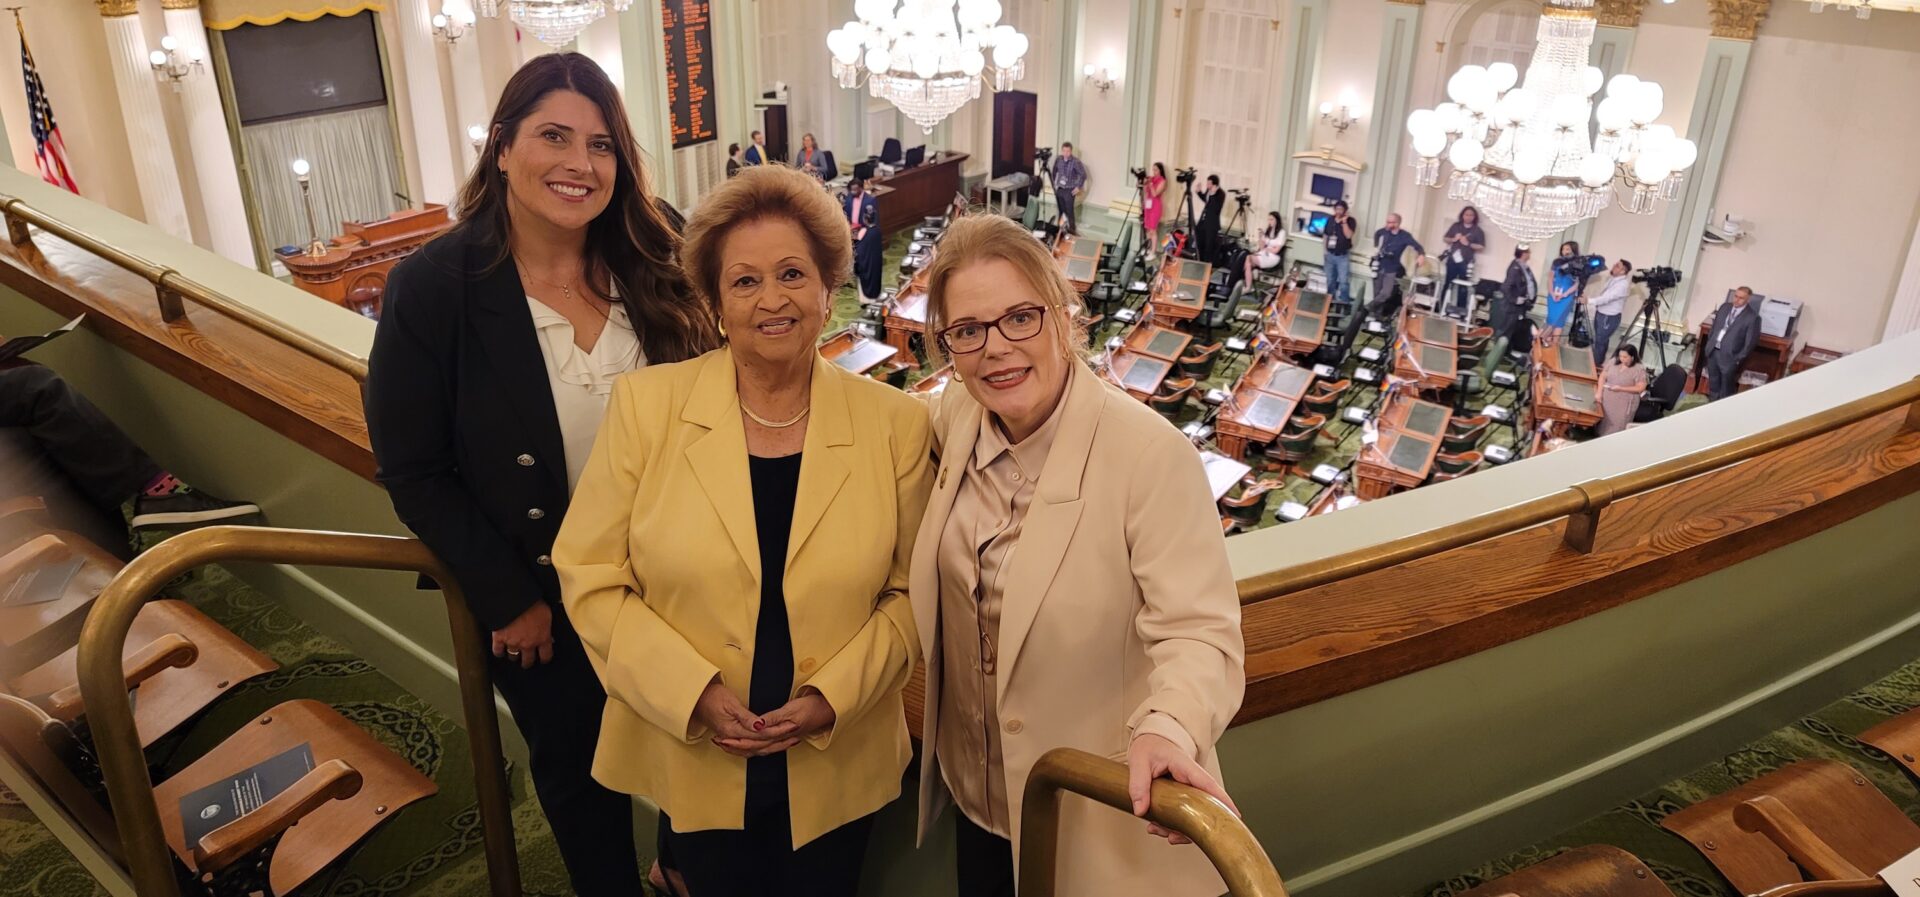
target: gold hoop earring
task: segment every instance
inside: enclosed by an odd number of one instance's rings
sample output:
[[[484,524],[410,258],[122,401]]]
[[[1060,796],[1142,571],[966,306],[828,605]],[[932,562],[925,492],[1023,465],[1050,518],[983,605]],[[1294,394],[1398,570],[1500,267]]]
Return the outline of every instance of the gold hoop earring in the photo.
[[[964,382],[964,379],[960,372],[956,369],[950,374],[950,379],[954,382]]]

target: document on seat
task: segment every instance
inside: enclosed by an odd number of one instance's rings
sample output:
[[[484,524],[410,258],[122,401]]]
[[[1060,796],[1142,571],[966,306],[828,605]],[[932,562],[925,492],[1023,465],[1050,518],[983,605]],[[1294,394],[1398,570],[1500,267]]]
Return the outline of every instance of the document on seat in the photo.
[[[229,777],[196,790],[181,798],[179,807],[185,843],[190,847],[215,830],[254,811],[295,784],[316,766],[310,743],[303,743]]]
[[[1878,875],[1898,897],[1920,897],[1920,850],[1915,850],[1880,871]]]
[[[62,598],[66,593],[68,584],[84,565],[84,559],[76,557],[63,562],[36,569],[15,581],[0,598],[0,607],[18,607],[46,603]]]
[[[60,327],[45,334],[15,337],[0,344],[0,362],[11,360],[76,328],[85,316],[84,312]]]

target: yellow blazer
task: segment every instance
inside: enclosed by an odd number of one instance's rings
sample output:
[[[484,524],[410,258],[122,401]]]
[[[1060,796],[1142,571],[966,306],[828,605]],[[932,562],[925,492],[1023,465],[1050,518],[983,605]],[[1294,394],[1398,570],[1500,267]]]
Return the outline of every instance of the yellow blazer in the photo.
[[[744,704],[748,697],[762,575],[783,575],[795,661],[794,687],[818,688],[837,714],[834,728],[787,751],[793,840],[799,846],[896,798],[910,752],[901,699],[919,645],[906,588],[912,546],[930,485],[929,432],[924,405],[899,391],[817,359],[812,375],[811,405],[785,571],[760,570],[747,452],[730,351],[722,349],[683,363],[649,367],[617,379],[602,428],[553,549],[566,609],[609,695],[592,771],[594,779],[617,791],[648,796],[670,815],[677,831],[743,828],[746,762],[715,747],[691,714],[700,695],[717,674]]]
[[[1017,858],[1023,789],[1033,764],[1050,748],[1068,746],[1124,762],[1135,732],[1163,734],[1219,777],[1214,747],[1239,707],[1244,693],[1244,649],[1237,592],[1204,469],[1191,443],[1160,416],[1076,363],[1057,432],[1024,522],[1003,595],[996,686],[1003,766]],[[1146,833],[1144,821],[1071,795],[1063,801],[1056,892],[1066,897],[1218,895],[1226,888],[1196,845],[1173,846]],[[922,745],[937,746],[942,672],[938,548],[986,411],[957,383],[934,401],[933,428],[941,453],[938,476],[915,551],[910,590],[927,669]],[[921,763],[920,826],[921,836],[950,800],[934,757]]]

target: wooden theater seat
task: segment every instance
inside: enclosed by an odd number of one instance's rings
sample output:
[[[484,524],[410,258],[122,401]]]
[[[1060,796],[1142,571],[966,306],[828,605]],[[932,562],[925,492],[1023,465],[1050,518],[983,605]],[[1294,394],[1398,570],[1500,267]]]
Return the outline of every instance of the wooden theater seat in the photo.
[[[352,723],[319,701],[297,700],[278,705],[244,726],[188,767],[154,788],[153,795],[170,848],[178,859],[197,876],[250,875],[249,865],[261,859],[259,849],[275,841],[265,878],[272,894],[288,894],[345,854],[351,847],[404,807],[437,792],[434,783]],[[0,694],[0,747],[60,804],[60,809],[112,855],[123,855],[113,819],[73,770],[80,755],[71,731],[29,702]],[[313,766],[285,791],[245,815],[214,829],[192,845],[185,843],[181,799],[304,744],[311,752]]]
[[[1570,850],[1467,891],[1459,897],[1673,897],[1673,892],[1639,859],[1627,851],[1608,845],[1588,845]],[[1764,897],[1892,897],[1893,892],[1879,879],[1790,884],[1768,892]]]
[[[87,611],[121,566],[120,560],[75,534],[55,531],[33,536],[0,557],[0,679],[17,674],[42,664],[76,644]]]
[[[258,650],[185,602],[160,598],[143,605],[131,626],[123,659],[128,689],[137,689],[134,705],[135,724],[144,748],[204,710],[226,692],[252,678],[278,669],[278,665]],[[78,688],[77,646],[21,675],[4,679],[4,691],[30,700],[55,719],[68,723],[81,718],[85,710]]]
[[[1920,708],[1916,708],[1879,724],[1858,736],[1858,740],[1880,750],[1905,769],[1910,776],[1920,781],[1920,741]]]
[[[1666,817],[1661,826],[1690,841],[1740,893],[1752,895],[1788,884],[1826,879],[1869,877],[1920,846],[1920,828],[1852,766],[1829,759],[1802,760]],[[1765,832],[1771,829],[1801,845],[1795,851],[1822,861],[1804,874],[1793,857]]]

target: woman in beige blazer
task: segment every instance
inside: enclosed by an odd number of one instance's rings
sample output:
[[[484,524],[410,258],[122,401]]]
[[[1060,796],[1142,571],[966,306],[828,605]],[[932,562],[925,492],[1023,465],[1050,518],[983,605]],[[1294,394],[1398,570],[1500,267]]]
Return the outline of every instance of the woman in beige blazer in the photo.
[[[1230,801],[1220,783],[1214,746],[1240,705],[1244,689],[1243,646],[1236,589],[1202,464],[1189,441],[1156,413],[1105,382],[1075,356],[1070,288],[1044,247],[1017,225],[995,215],[957,221],[945,234],[930,276],[929,333],[954,363],[957,383],[933,401],[933,430],[939,470],[913,556],[910,593],[927,668],[920,825],[922,836],[949,799],[957,805],[959,895],[1012,895],[1023,785],[1033,765],[1049,748],[1074,747],[1130,764],[1136,813],[1144,813],[1150,780],[1165,774]],[[1084,800],[1068,799],[1062,824],[1057,893],[1071,897],[1218,895],[1225,888],[1200,850],[1179,837]]]

